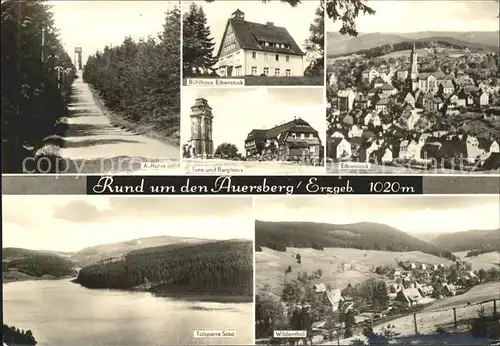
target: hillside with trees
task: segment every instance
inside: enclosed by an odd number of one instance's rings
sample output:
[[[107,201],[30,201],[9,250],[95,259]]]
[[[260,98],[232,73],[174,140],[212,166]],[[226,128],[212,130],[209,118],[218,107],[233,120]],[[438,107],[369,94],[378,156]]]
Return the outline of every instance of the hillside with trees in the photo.
[[[78,263],[82,267],[83,267],[102,261],[109,261],[116,257],[121,257],[130,252],[145,249],[168,245],[174,245],[187,243],[190,244],[197,244],[209,242],[211,240],[186,237],[160,236],[156,236],[154,237],[141,238],[120,242],[94,245],[83,249],[72,254],[72,259]]]
[[[443,234],[434,239],[431,243],[437,246],[446,248],[453,252],[457,252],[471,250],[483,250],[483,252],[479,252],[476,254],[500,250],[500,229],[496,229],[494,230],[474,230],[459,232]]]
[[[101,288],[132,289],[138,286],[145,285],[149,291],[160,294],[183,293],[215,294],[241,296],[251,296],[253,292],[253,245],[251,241],[228,240],[230,241],[219,241],[202,244],[175,244],[133,251],[127,254],[123,259],[107,262],[102,262],[85,267],[81,269],[76,282],[87,288]]]
[[[31,330],[23,331],[25,330],[20,330],[13,326],[9,326],[3,323],[2,330],[2,337],[4,344],[11,345],[21,345],[25,346],[32,345],[36,345],[37,342],[33,335]]]
[[[366,222],[343,225],[307,222],[270,222],[257,220],[255,227],[255,241],[256,245],[273,249],[279,251],[286,251],[286,247],[307,248],[312,248],[320,250],[327,247],[352,248],[366,250],[395,251],[419,251],[438,256],[449,256],[446,252],[440,248],[415,238],[401,231],[386,225]]]
[[[167,12],[162,32],[156,37],[150,37],[136,41],[128,36],[120,46],[112,47],[107,47],[102,51],[90,56],[84,67],[83,79],[94,88],[110,110],[118,115],[119,119],[114,120],[115,124],[159,139],[175,145],[179,145],[180,133],[180,9],[176,7]]]
[[[2,270],[2,275],[4,282],[31,279],[54,279],[72,276],[76,276],[76,263],[64,257],[46,252],[22,249],[13,249],[7,248],[3,249]],[[17,254],[17,257],[6,258],[5,252],[10,255]]]
[[[23,160],[30,158],[53,157],[50,144],[53,136],[60,136],[65,132],[65,125],[59,121],[67,115],[67,105],[69,101],[71,85],[76,75],[76,70],[58,35],[49,5],[41,1],[29,1],[7,0],[1,2],[1,29],[2,33],[1,52],[1,86],[2,138],[2,161],[3,173],[22,173],[25,169],[36,170],[36,164],[31,167],[23,167]]]
[[[346,38],[342,39],[339,34],[334,33],[327,33],[327,38],[328,56],[332,57],[353,54],[365,54],[370,57],[380,56],[395,51],[411,49],[406,47],[415,43],[418,48],[425,48],[431,43],[438,44],[444,47],[457,48],[465,48],[481,50],[492,52],[498,51],[498,33],[484,32],[461,33],[457,32],[428,32],[403,34],[395,33],[365,33],[353,38]]]

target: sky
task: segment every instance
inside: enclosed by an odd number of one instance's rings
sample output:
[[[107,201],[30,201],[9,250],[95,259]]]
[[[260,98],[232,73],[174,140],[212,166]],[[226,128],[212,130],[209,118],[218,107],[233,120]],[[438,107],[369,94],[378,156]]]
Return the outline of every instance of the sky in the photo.
[[[207,23],[210,28],[216,47],[214,53],[218,50],[227,22],[231,14],[237,9],[239,9],[244,12],[246,21],[261,23],[272,22],[277,26],[281,26],[286,28],[299,46],[304,49],[304,42],[309,36],[309,27],[313,23],[315,16],[315,12],[320,3],[318,0],[305,0],[298,6],[294,8],[288,4],[275,0],[265,3],[259,0],[233,1],[227,1],[220,0],[209,3],[203,1],[186,1],[182,3],[183,12],[187,11],[191,3],[195,3],[202,6],[207,18]]]
[[[306,121],[319,132],[320,139],[325,143],[326,126],[325,115],[325,108],[322,88],[267,88],[263,87],[257,88],[220,88],[216,89],[204,88],[184,87],[182,91],[181,112],[181,140],[184,145],[189,141],[191,134],[190,109],[196,98],[201,97],[205,98],[212,109],[213,117],[213,136],[214,148],[225,142],[231,143],[237,146],[240,153],[244,154],[244,142],[249,132],[254,129],[260,129],[271,128],[282,123],[287,122],[299,117]]]
[[[83,63],[85,64],[88,56],[93,54],[98,50],[102,50],[107,45],[119,46],[127,35],[135,39],[144,38],[154,36],[163,30],[162,25],[164,24],[166,11],[179,2],[175,1],[73,1],[55,0],[48,3],[52,6],[52,11],[54,15],[55,26],[59,29],[61,38],[64,46],[72,59],[74,59],[74,48],[79,45],[83,50]]]
[[[186,198],[144,197],[127,198],[98,196],[19,196],[5,195],[3,199],[3,230],[2,234],[3,247],[18,247],[32,249],[70,252],[77,251],[90,246],[162,235],[214,239],[253,239],[254,231],[254,222],[252,204],[252,199],[248,197],[193,197]]]
[[[498,196],[417,196],[408,197],[404,196],[340,196],[290,196],[286,198],[272,196],[256,197],[255,204],[255,217],[260,220],[269,221],[289,221],[322,222],[336,224],[346,224],[360,222],[367,222],[382,223],[408,233],[446,233],[473,230],[492,230],[500,228],[500,216]]]
[[[377,12],[373,15],[361,14],[356,21],[358,31],[362,33],[385,32],[397,33],[427,31],[499,31],[498,17],[499,9],[497,1],[469,0],[471,1],[449,0],[387,1],[369,0],[365,3]],[[326,24],[327,31],[338,31],[342,25],[329,20]]]

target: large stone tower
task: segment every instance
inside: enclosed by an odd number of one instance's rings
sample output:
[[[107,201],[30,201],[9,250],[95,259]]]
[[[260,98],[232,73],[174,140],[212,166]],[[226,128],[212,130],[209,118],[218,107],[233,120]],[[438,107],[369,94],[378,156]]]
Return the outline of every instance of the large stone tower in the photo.
[[[82,48],[80,47],[75,47],[75,61],[78,70],[82,70]]]
[[[411,52],[410,61],[410,67],[408,75],[408,85],[411,91],[415,91],[418,87],[418,58],[416,50],[415,44],[414,42],[413,47]]]
[[[207,100],[203,98],[197,98],[194,105],[191,108],[191,137],[190,144],[192,156],[198,158],[209,158],[213,157],[212,123],[213,118],[212,109],[208,104]]]

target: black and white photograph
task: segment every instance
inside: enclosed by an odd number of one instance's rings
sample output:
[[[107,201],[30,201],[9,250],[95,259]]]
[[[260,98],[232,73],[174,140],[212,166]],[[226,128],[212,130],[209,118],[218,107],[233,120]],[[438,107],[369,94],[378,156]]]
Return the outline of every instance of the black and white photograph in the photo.
[[[326,123],[324,119],[325,108],[322,88],[274,88],[258,87],[254,88],[182,88],[182,118],[181,125],[183,149],[183,166],[187,174],[194,173],[202,174],[223,173],[237,174],[264,173],[324,174],[324,143],[326,131]]]
[[[28,173],[129,173],[141,171],[165,173],[178,170],[180,162],[180,46],[181,10],[179,1],[50,1],[6,0],[1,2],[2,20],[1,78],[2,88],[2,157],[3,173],[13,174]]]
[[[182,3],[183,31],[183,86],[233,86],[256,85],[297,85],[324,86],[325,78],[324,70],[325,62],[325,31],[324,20],[325,8],[324,0],[300,1],[293,0],[281,1],[186,1]]]
[[[489,345],[500,338],[500,267],[500,212],[498,197],[476,195],[472,196],[376,196],[367,197],[349,196],[290,196],[286,198],[273,196],[255,197],[255,218],[256,344],[295,344],[300,341],[315,345],[343,345],[436,344]],[[286,338],[286,330],[307,331],[302,340],[293,336]]]
[[[3,345],[77,346],[100,345],[104,346],[213,345],[250,345],[254,340],[252,323],[254,312],[253,295],[253,246],[254,223],[251,197],[212,197],[172,198],[81,196],[4,196],[3,213],[2,285],[3,289]]]
[[[359,9],[357,16],[350,12],[351,22],[326,20],[327,87],[328,113],[327,173],[345,172],[378,174],[500,174],[500,140],[499,1],[353,1],[349,2]]]

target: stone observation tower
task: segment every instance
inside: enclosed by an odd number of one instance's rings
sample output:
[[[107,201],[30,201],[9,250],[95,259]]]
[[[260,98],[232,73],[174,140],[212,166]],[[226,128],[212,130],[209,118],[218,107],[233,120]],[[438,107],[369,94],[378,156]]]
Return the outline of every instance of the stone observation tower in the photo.
[[[82,70],[82,48],[80,47],[75,47],[75,61],[78,70]]]
[[[190,143],[191,157],[202,158],[211,158],[213,155],[212,125],[213,116],[212,109],[208,104],[207,100],[203,98],[197,98],[194,105],[191,108],[191,138]]]

